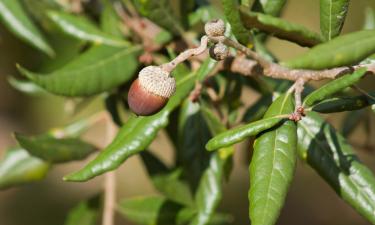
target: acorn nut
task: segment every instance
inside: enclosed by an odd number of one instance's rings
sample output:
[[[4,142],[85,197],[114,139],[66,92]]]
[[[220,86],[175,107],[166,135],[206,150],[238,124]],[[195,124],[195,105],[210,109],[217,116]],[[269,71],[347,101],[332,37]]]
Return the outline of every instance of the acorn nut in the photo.
[[[170,76],[170,74],[157,66],[149,66],[142,69],[139,73],[138,77],[132,84],[129,90],[128,95],[128,103],[131,110],[136,114],[141,116],[145,116],[154,114],[160,111],[167,103],[169,98],[174,94],[176,87],[176,83],[174,78]]]
[[[211,58],[216,60],[219,61],[224,60],[229,54],[229,50],[227,46],[220,42],[210,47],[209,52]]]
[[[205,33],[209,36],[215,37],[219,36],[223,36],[225,32],[225,24],[223,20],[219,19],[215,19],[215,20],[210,21],[206,23],[204,27]]]

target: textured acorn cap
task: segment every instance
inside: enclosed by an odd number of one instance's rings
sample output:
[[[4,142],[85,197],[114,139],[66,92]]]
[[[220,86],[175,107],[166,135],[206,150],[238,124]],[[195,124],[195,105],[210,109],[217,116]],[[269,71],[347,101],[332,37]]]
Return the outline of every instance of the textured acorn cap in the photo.
[[[210,47],[209,51],[210,57],[218,61],[223,60],[229,55],[229,50],[227,46],[222,43],[218,43]]]
[[[219,36],[223,36],[225,32],[225,24],[223,20],[219,19],[215,19],[215,20],[210,21],[206,23],[204,27],[205,33],[209,36],[214,36],[212,37]]]
[[[148,66],[144,68],[139,72],[139,82],[142,87],[146,90],[151,93],[162,97],[167,98],[171,97],[174,93],[176,89],[176,83],[174,78],[170,76],[170,74],[159,67],[157,66]]]

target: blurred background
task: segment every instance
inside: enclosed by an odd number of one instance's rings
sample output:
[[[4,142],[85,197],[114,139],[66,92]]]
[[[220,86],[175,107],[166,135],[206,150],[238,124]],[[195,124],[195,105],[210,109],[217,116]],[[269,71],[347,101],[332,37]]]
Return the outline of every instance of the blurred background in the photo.
[[[69,107],[69,100],[51,95],[46,95],[39,97],[29,97],[15,90],[7,83],[8,76],[16,74],[15,64],[19,63],[28,68],[33,68],[34,64],[38,63],[39,58],[35,56],[35,51],[19,41],[0,24],[0,158],[3,155],[5,148],[15,144],[11,133],[15,131],[28,134],[37,134],[50,128],[63,125],[85,115],[89,114],[103,107],[98,99],[91,101],[85,110],[74,116],[68,113],[64,113]],[[103,187],[103,177],[99,177],[89,182],[83,183],[67,183],[62,181],[62,176],[81,167],[86,162],[74,162],[55,166],[45,180],[17,188],[0,191],[0,225],[62,225],[68,210],[80,201],[98,193]],[[278,224],[282,225],[301,224],[328,224],[332,225],[369,224],[352,209],[339,199],[331,188],[309,167],[299,162],[296,175],[280,218]],[[235,166],[229,181],[225,184],[223,200],[220,207],[220,211],[233,213],[234,218],[233,224],[248,224],[248,207],[247,192],[249,183],[248,172],[249,143],[244,143],[239,146],[235,156]],[[116,173],[117,181],[117,199],[142,195],[156,194],[138,157],[134,156],[124,163]],[[319,0],[289,0],[283,12],[282,17],[290,21],[299,23],[319,32]],[[350,139],[362,160],[375,171],[375,139],[375,114],[368,122],[372,130],[370,141],[364,149],[363,145],[366,131],[364,126],[358,126]],[[361,29],[364,18],[364,11],[367,6],[375,8],[375,0],[356,0],[351,2],[343,33],[350,32]],[[293,57],[307,50],[288,42],[271,38],[267,45],[275,55],[282,60]],[[171,164],[173,159],[173,152],[168,143],[165,134],[161,132],[150,148],[154,152],[167,163]],[[95,140],[100,144],[102,128],[100,124],[87,133],[85,137],[89,140]],[[375,78],[367,78],[359,85],[365,90],[375,90]],[[327,119],[340,129],[340,120],[345,114],[329,114]],[[260,97],[255,93],[247,90],[246,97],[250,102]],[[132,224],[118,215],[116,219],[116,224]]]

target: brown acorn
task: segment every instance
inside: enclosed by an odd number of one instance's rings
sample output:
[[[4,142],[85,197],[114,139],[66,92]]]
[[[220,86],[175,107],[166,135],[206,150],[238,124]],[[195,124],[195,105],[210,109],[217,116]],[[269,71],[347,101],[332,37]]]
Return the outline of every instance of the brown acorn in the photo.
[[[223,36],[226,30],[224,21],[220,19],[215,19],[206,23],[204,27],[205,33],[209,36],[215,37],[219,36]]]
[[[154,114],[158,112],[165,106],[169,99],[174,93],[176,88],[176,83],[174,78],[170,76],[170,74],[157,66],[149,66],[142,69],[139,74],[138,78],[132,84],[129,90],[128,97],[128,103],[131,110],[136,114],[142,116],[146,116]]]

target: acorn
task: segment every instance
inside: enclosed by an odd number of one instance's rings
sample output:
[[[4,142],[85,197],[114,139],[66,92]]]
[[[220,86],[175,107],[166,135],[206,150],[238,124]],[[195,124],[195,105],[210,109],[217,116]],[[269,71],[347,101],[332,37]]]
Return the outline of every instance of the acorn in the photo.
[[[225,32],[225,24],[223,20],[219,19],[214,19],[216,20],[212,20],[206,23],[204,27],[205,33],[209,36],[215,37],[219,36],[223,36]]]
[[[209,52],[210,57],[215,60],[218,61],[224,60],[229,54],[229,50],[227,46],[220,42],[210,47]]]
[[[154,114],[158,112],[165,106],[169,99],[174,93],[176,89],[176,83],[174,78],[170,76],[170,73],[157,66],[149,66],[142,69],[139,73],[138,77],[132,84],[129,90],[128,95],[128,103],[131,110],[136,114],[142,116],[146,116]]]

